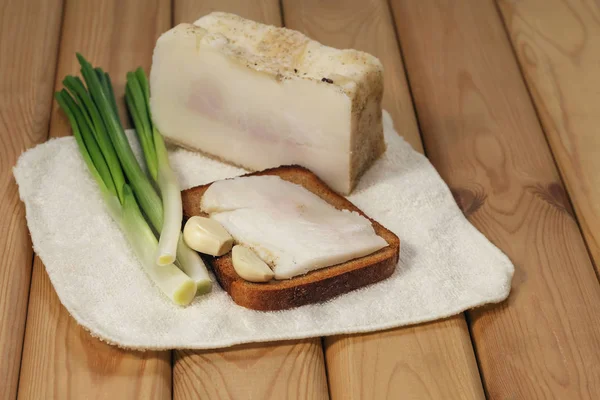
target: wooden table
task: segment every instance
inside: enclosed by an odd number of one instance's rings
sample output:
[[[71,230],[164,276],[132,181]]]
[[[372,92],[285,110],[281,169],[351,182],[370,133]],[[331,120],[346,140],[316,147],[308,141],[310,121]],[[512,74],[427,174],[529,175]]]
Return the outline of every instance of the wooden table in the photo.
[[[129,399],[133,398],[274,399],[546,399],[600,398],[600,287],[597,276],[600,259],[600,6],[592,1],[555,0],[363,0],[0,0],[0,339],[0,399]],[[80,51],[110,72],[122,96],[125,72],[139,65],[149,69],[155,38],[175,24],[190,21],[216,9],[299,30],[330,46],[359,48],[379,56],[385,67],[386,90],[383,105],[392,115],[399,131],[418,151],[424,152],[456,195],[457,201],[470,221],[513,260],[516,268],[511,297],[501,305],[474,310],[442,321],[377,333],[241,346],[214,351],[132,352],[105,345],[84,332],[61,306],[40,260],[33,254],[22,207],[11,170],[20,152],[52,137],[69,134],[68,126],[51,95],[65,75],[79,70],[73,53]]]

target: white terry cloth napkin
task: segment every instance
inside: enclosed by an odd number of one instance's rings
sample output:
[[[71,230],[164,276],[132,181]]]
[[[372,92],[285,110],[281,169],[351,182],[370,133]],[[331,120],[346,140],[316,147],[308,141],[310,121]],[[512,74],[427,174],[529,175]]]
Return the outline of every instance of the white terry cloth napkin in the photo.
[[[161,294],[146,276],[121,232],[105,210],[100,194],[81,157],[73,137],[50,140],[22,154],[14,170],[21,198],[25,202],[27,220],[35,250],[42,260],[61,302],[75,319],[94,336],[113,344],[133,349],[218,348],[243,343],[290,339],[379,330],[443,318],[486,303],[500,302],[508,296],[514,268],[509,259],[466,220],[444,182],[426,158],[413,150],[394,130],[390,116],[384,112],[385,137],[388,147],[386,152],[366,173],[349,199],[367,214],[395,233],[401,240],[400,262],[394,274],[387,280],[322,303],[284,311],[264,312],[249,310],[235,304],[215,281],[212,293],[197,298],[187,307],[176,306]],[[245,171],[182,149],[173,149],[169,156],[184,188],[239,175]]]

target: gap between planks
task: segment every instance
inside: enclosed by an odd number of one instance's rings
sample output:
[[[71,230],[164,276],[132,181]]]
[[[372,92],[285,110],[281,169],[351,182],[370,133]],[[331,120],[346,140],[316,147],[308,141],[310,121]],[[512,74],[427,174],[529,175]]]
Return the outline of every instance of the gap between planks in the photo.
[[[600,391],[600,288],[575,219],[499,16],[492,1],[467,0],[460,2],[393,0],[392,4],[423,134],[429,158],[452,189],[471,222],[510,257],[515,265],[512,293],[502,305],[469,311],[469,321],[487,394],[491,398],[594,398]]]

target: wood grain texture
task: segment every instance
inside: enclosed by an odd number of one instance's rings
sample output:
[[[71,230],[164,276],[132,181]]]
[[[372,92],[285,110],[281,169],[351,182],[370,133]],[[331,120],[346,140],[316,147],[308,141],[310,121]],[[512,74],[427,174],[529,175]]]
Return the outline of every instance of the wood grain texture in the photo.
[[[326,355],[332,399],[409,399],[413,400],[430,399],[471,399],[484,398],[466,322],[462,315],[444,321],[399,329],[388,330],[374,334],[357,335],[326,338]]]
[[[282,25],[280,7],[278,0],[254,0],[250,1],[244,0],[173,0],[174,16],[174,24],[185,23],[192,23],[202,16],[215,11],[227,12],[236,14],[246,18],[261,22],[279,26]]]
[[[35,257],[19,388],[19,398],[24,399],[134,399],[169,399],[171,395],[171,361],[169,352],[140,352],[126,351],[107,345],[92,337],[75,322],[61,304],[51,284],[41,261]],[[125,73],[139,65],[149,68],[154,42],[159,33],[168,28],[170,20],[170,5],[168,1],[153,1],[137,0],[122,2],[117,0],[101,2],[91,0],[87,1],[66,1],[58,65],[56,88],[62,87],[61,82],[66,74],[77,73],[79,69],[75,56],[75,51],[80,51],[92,62],[101,66],[111,74],[118,98],[123,96]],[[53,107],[50,135],[55,137],[71,134],[66,118],[54,102]]]
[[[439,398],[441,393],[445,399],[472,399],[483,398],[483,391],[464,318],[461,314],[448,320],[419,326],[363,335],[338,336],[325,338],[326,356],[331,395],[333,399]],[[325,44],[340,48],[354,48],[368,52],[380,58],[385,70],[385,84],[384,107],[391,113],[398,131],[417,151],[423,151],[392,19],[386,1],[380,0],[327,1],[309,0],[303,1],[283,0],[283,12],[286,26],[303,32]]]
[[[0,100],[0,188],[0,279],[0,376],[0,398],[13,400],[16,396],[29,292],[33,252],[26,224],[24,206],[20,200],[12,171],[18,157],[23,151],[45,140],[48,134],[48,128],[62,13],[62,0],[48,1],[41,4],[31,0],[4,1],[0,6],[0,55]]]
[[[176,399],[219,399],[223,400],[236,399],[276,400],[281,399],[320,399],[327,398],[327,384],[323,366],[323,353],[319,340],[308,339],[299,341],[278,342],[274,344],[253,344],[238,346],[218,351],[176,351],[174,370],[174,387]]]
[[[591,1],[555,0],[546,1],[536,0],[520,1],[500,1],[499,5],[508,31],[539,114],[545,132],[563,177],[597,270],[600,275],[600,136],[597,129],[600,124],[600,72],[600,3]]]
[[[321,340],[316,338],[302,341],[267,343],[243,345],[223,350],[195,351],[176,351],[173,373],[174,399],[216,398],[221,399],[328,399],[327,381]],[[220,11],[231,12],[258,21],[275,25],[281,25],[281,14],[278,0],[263,0],[249,2],[245,0],[209,0],[200,2],[192,0],[174,0],[174,23],[191,22],[212,11]]]
[[[492,1],[468,0],[458,2],[431,0],[420,1],[394,0],[392,4],[426,148],[429,158],[452,189],[471,222],[510,257],[516,268],[512,291],[507,301],[500,305],[469,311],[471,331],[488,397],[492,399],[570,399],[597,398],[600,388],[600,288],[582,238],[528,94],[498,13]]]

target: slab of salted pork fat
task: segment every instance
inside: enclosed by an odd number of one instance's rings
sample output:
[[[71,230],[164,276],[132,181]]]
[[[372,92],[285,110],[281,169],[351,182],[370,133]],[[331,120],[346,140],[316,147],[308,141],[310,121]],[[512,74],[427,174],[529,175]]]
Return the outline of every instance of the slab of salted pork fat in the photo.
[[[155,47],[150,77],[152,117],[157,127],[169,141],[206,153],[250,170],[260,170],[281,165],[297,164],[312,170],[333,189],[343,194],[351,192],[359,177],[385,149],[382,127],[381,102],[383,91],[382,64],[374,56],[355,50],[340,50],[325,46],[296,31],[265,25],[230,14],[215,12],[201,18],[193,24],[181,24],[160,36]]]

